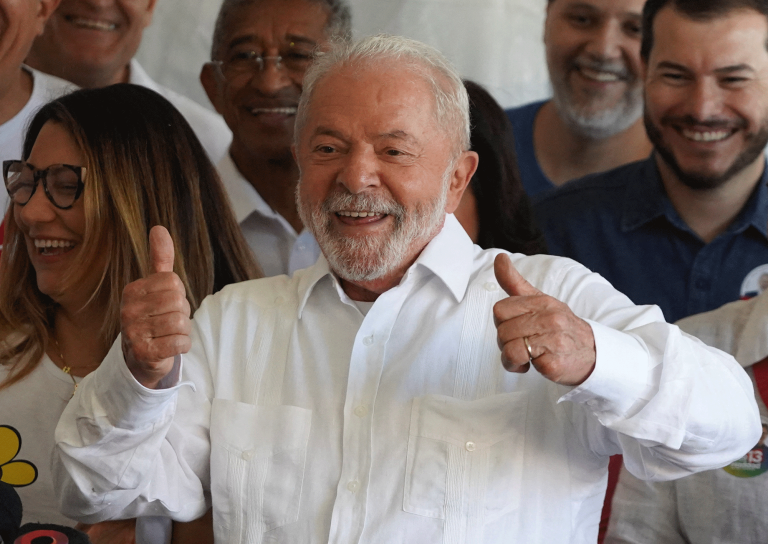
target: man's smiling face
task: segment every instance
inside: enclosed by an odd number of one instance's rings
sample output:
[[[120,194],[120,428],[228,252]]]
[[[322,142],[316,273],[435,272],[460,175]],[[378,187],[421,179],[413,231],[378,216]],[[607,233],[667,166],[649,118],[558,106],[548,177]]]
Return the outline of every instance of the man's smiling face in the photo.
[[[694,189],[709,189],[718,187],[743,170],[762,161],[762,154],[768,140],[768,52],[765,47],[768,36],[768,19],[759,12],[747,9],[738,10],[707,20],[692,20],[669,7],[660,10],[654,22],[654,42],[647,64],[645,97],[646,101],[645,122],[649,137],[661,158],[683,183]]]
[[[548,5],[544,39],[547,53],[547,63],[554,94],[553,98],[559,114],[567,124],[583,135],[597,139],[606,138],[623,131],[639,119],[642,112],[642,102],[639,53],[640,43],[641,10],[646,0],[555,0]]]
[[[404,67],[391,59],[374,65],[336,67],[317,83],[298,140],[296,155],[301,172],[298,194],[302,220],[312,231],[334,271],[344,279],[361,282],[402,275],[443,224],[446,213],[455,209],[477,162],[458,149],[454,134],[446,132],[437,122],[434,97],[430,85],[416,69]]]
[[[46,59],[46,65],[54,64],[62,67],[62,74],[87,74],[92,73],[109,74],[112,82],[119,82],[124,78],[126,67],[138,49],[145,28],[150,24],[156,0],[63,0],[48,22],[43,35],[36,40],[32,50],[33,58]],[[82,76],[75,77],[67,76],[73,80],[80,80]]]
[[[219,67],[209,64],[204,67],[201,77],[209,97],[219,113],[223,116],[233,133],[232,149],[234,154],[290,157],[296,109],[301,92],[304,73],[315,47],[327,43],[326,29],[329,15],[323,4],[306,0],[264,0],[238,8],[229,18],[216,60],[222,63]],[[231,68],[243,63],[242,58],[257,56],[270,57],[259,71],[255,63],[248,69],[239,70]],[[278,56],[284,57],[279,64],[274,60]]]

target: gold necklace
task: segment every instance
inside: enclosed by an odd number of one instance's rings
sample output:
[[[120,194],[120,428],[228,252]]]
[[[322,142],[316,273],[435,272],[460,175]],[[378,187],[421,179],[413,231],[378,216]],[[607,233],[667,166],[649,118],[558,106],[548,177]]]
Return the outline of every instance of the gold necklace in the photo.
[[[74,388],[70,399],[73,397],[78,388],[78,384],[75,379],[75,378],[71,373],[71,367],[66,365],[66,362],[64,358],[63,353],[57,340],[55,336],[51,335],[52,338],[55,344],[61,361],[63,365],[62,371],[70,376],[73,382]]]

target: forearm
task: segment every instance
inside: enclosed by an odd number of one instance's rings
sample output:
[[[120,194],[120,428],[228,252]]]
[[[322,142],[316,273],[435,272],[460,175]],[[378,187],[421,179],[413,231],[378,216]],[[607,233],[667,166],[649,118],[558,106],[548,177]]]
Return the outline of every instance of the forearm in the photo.
[[[176,428],[181,423],[175,419],[178,397],[193,395],[188,385],[178,385],[162,390],[148,390],[134,380],[124,363],[118,339],[102,365],[82,382],[76,395],[65,409],[56,431],[56,444],[58,456],[54,461],[54,476],[63,514],[91,524],[107,519],[149,515],[167,515],[180,519],[194,519],[206,510],[199,473],[205,469],[193,465],[179,453],[183,449],[207,449],[206,433],[203,428],[191,428],[189,432],[180,432]]]

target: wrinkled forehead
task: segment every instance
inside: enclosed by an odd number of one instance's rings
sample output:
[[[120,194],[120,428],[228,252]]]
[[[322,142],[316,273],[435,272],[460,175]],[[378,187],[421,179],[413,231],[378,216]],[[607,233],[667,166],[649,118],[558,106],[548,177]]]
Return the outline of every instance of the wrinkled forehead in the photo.
[[[234,5],[225,17],[222,38],[224,47],[229,47],[232,41],[248,38],[255,42],[287,40],[293,37],[305,38],[316,42],[327,38],[327,27],[330,15],[329,11],[322,3],[309,0],[251,0]]]

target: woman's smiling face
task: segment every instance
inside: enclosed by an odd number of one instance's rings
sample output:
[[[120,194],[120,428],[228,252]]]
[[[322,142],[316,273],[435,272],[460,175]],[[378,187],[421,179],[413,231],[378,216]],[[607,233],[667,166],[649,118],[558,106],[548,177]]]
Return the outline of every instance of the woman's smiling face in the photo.
[[[35,270],[39,290],[61,304],[68,300],[86,302],[92,294],[102,274],[102,270],[90,271],[77,286],[78,293],[63,293],[63,282],[80,263],[78,259],[85,232],[86,221],[84,207],[84,198],[79,198],[70,209],[59,209],[47,197],[40,181],[32,197],[25,205],[14,204],[14,215],[16,223],[24,235],[27,249],[31,263]],[[42,127],[26,162],[38,169],[45,169],[52,165],[63,164],[84,166],[84,155],[69,132],[60,123],[48,122]]]

